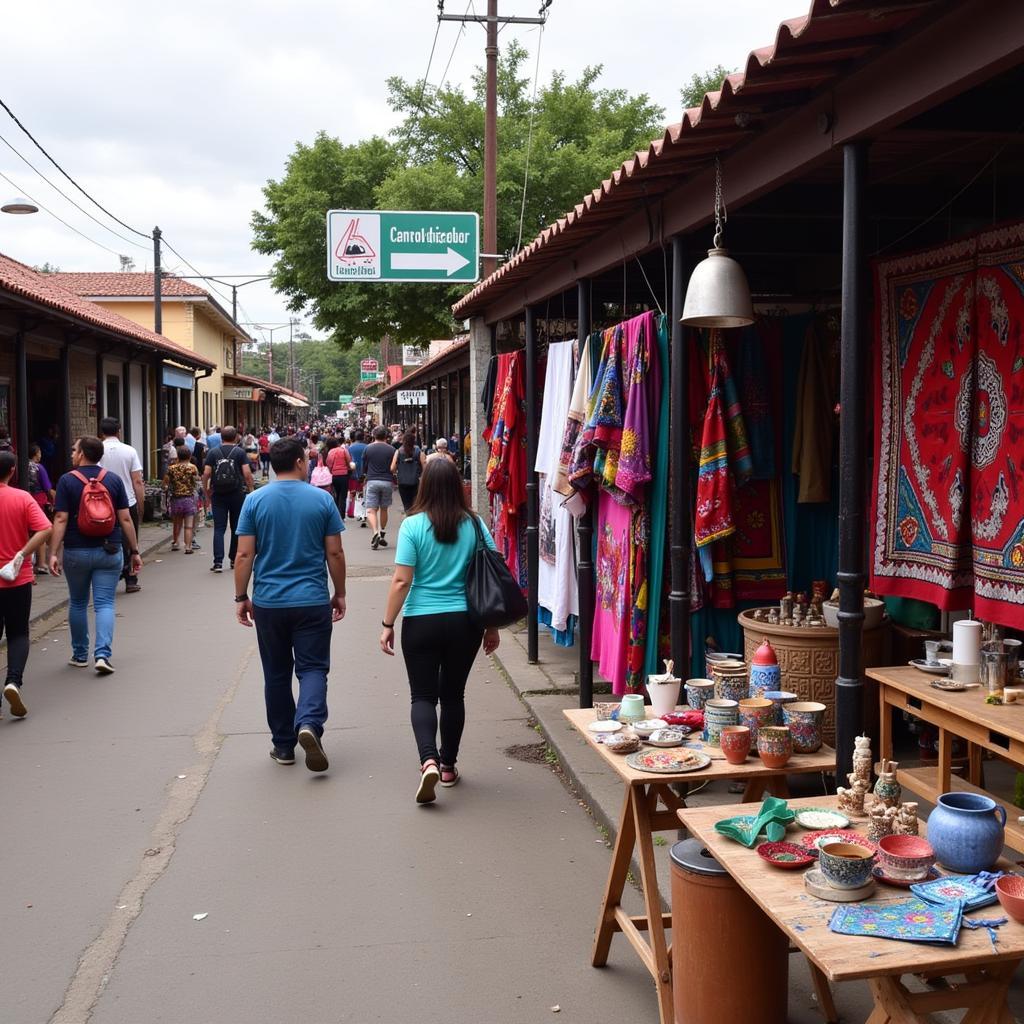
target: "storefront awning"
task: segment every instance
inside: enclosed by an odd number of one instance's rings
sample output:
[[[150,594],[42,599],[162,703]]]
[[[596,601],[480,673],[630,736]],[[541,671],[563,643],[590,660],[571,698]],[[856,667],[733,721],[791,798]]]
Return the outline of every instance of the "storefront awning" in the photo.
[[[286,394],[281,394],[277,397],[281,403],[298,408],[307,408],[307,403]]]

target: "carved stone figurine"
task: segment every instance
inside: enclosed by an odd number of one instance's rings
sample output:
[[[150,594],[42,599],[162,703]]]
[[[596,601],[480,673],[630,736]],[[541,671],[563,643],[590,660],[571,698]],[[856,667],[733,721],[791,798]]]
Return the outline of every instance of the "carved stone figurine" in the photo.
[[[863,816],[865,812],[864,807],[868,784],[851,772],[848,776],[851,788],[837,787],[838,807],[840,811],[857,816]]]
[[[918,804],[914,802],[906,802],[901,804],[894,822],[894,833],[902,835],[918,835],[919,831],[918,812]]]
[[[882,759],[878,767],[878,777],[874,789],[874,795],[878,801],[891,808],[895,808],[899,804],[902,791],[901,786],[897,780],[896,772],[899,763]]]
[[[866,787],[870,787],[872,766],[871,742],[869,736],[863,735],[855,738],[855,746],[853,756],[853,773],[864,782]]]
[[[888,807],[880,802],[875,802],[869,810],[870,820],[867,834],[869,839],[876,843],[886,836],[893,833],[897,809],[893,807]]]

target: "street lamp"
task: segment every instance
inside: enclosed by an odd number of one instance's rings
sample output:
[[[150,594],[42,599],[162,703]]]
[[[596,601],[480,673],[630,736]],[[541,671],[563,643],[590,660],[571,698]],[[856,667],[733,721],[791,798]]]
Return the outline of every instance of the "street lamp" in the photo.
[[[0,208],[0,212],[15,215],[25,215],[37,213],[39,211],[39,207],[24,197],[14,197],[3,204]]]

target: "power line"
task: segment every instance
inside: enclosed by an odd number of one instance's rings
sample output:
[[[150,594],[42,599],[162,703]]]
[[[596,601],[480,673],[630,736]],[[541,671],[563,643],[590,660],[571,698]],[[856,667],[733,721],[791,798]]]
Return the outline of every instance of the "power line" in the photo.
[[[88,199],[108,216],[126,229],[142,238],[150,238],[149,234],[139,231],[117,217],[108,210],[78,184],[49,153],[24,125],[4,101],[0,98],[0,105],[22,131],[65,178]]]
[[[200,277],[210,281],[209,275],[204,275],[197,268],[172,246],[165,236],[161,236],[162,245],[168,249],[178,257],[188,267],[196,274]],[[218,290],[211,285],[209,285],[210,290],[220,297],[226,304],[230,305],[231,300]]]
[[[421,87],[419,97],[417,101],[417,112],[421,114],[423,113],[422,103],[427,85],[441,25],[441,15],[443,15],[445,0],[438,0],[438,19],[428,61],[427,68],[421,83]]]
[[[41,209],[70,230],[84,238],[91,243],[120,258],[121,254],[87,235],[47,208],[43,203],[36,199],[13,181],[7,175],[0,172],[0,176],[19,194],[24,196]]]
[[[440,78],[439,85],[443,86],[447,78],[447,75],[459,43],[465,32],[465,23],[461,24],[447,62],[445,69]],[[473,0],[469,0],[464,16],[468,14],[470,9],[473,4]]]
[[[30,168],[37,175],[67,201],[96,224],[116,237],[128,243],[141,249],[147,249],[148,247],[112,229],[93,215],[65,193],[48,178],[11,144],[7,139],[0,135],[0,141]]]
[[[540,24],[538,38],[534,81],[533,86],[527,143],[525,157],[524,179],[519,226],[516,250],[518,252],[521,247],[522,241],[529,176],[529,169],[533,129],[536,110],[536,100],[542,39],[543,39],[544,23]],[[542,13],[550,4],[550,0],[547,4],[541,8]]]

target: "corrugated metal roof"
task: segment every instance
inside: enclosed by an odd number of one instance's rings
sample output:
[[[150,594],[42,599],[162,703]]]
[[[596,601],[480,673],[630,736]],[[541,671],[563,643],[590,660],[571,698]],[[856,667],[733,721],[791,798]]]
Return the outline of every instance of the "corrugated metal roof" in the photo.
[[[77,318],[127,340],[142,344],[187,365],[213,369],[217,364],[122,316],[84,298],[54,280],[58,275],[40,273],[22,263],[0,254],[0,289]]]
[[[945,0],[812,0],[808,15],[781,22],[773,45],[750,52],[743,70],[727,76],[721,90],[706,94],[701,106],[686,110],[681,121],[666,128],[664,135],[626,161],[583,200],[452,307],[460,320],[478,313],[492,300],[600,233],[625,214],[627,205],[642,200],[648,202],[679,186],[685,178],[706,168],[716,153],[722,155],[746,141],[754,131],[763,132],[766,120],[798,107],[811,95],[839,79],[851,66],[884,46],[893,36],[945,4]]]

